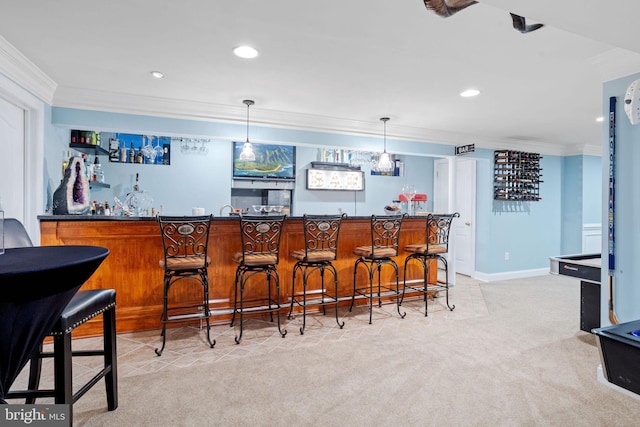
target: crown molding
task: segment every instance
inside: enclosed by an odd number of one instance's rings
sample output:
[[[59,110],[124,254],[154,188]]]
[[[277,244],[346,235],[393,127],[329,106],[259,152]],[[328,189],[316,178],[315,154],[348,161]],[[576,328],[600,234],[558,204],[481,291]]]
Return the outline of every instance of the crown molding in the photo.
[[[243,105],[233,106],[147,96],[92,90],[61,86],[56,90],[53,105],[61,107],[129,114],[146,115],[180,119],[244,123],[246,119],[246,109]],[[602,147],[565,147],[556,143],[542,141],[479,137],[475,135],[404,126],[395,124],[386,134],[389,138],[455,146],[473,143],[479,148],[494,149],[502,149],[507,148],[553,155],[585,154],[585,151],[600,153]],[[328,133],[351,134],[378,137],[380,133],[378,123],[273,110],[253,108],[251,121],[255,125]]]
[[[640,54],[623,48],[616,47],[594,56],[589,59],[589,63],[592,64],[599,73],[603,83],[631,75],[637,73],[640,68]]]
[[[43,101],[51,105],[52,104],[57,85],[53,80],[27,58],[4,38],[0,35],[0,72],[24,88]]]

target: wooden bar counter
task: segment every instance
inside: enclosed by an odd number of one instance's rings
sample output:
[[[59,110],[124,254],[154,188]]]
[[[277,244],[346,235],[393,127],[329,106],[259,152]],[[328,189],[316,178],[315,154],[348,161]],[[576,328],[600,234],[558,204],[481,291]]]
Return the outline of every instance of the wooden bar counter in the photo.
[[[66,215],[62,216],[40,216],[41,245],[91,245],[107,247],[111,252],[101,266],[85,284],[82,289],[115,288],[117,293],[117,332],[126,332],[159,329],[163,295],[163,271],[159,264],[163,251],[159,227],[154,217],[111,217]],[[238,217],[213,217],[209,245],[209,255],[212,261],[208,269],[210,306],[216,315],[211,319],[214,324],[228,323],[233,305],[236,264],[232,260],[232,254],[239,251],[241,247]],[[350,297],[353,290],[353,268],[356,257],[353,253],[354,247],[362,245],[370,245],[370,217],[349,217],[343,220],[340,233],[338,257],[334,264],[338,272],[340,298]],[[280,261],[278,268],[280,279],[284,318],[285,320],[291,293],[291,275],[295,260],[290,255],[293,250],[304,248],[302,217],[287,217],[281,242]],[[424,242],[425,217],[412,217],[404,219],[401,230],[398,263],[401,283],[403,279],[403,265],[407,254],[402,249],[406,244]],[[201,298],[201,287],[185,285],[178,285],[171,289],[170,301],[188,301]],[[79,329],[77,335],[94,335],[100,333],[101,325],[96,321],[91,321]],[[409,264],[408,280],[423,277],[418,262]],[[394,282],[393,268],[385,267],[382,274],[382,282]],[[369,281],[362,267],[357,273],[357,280],[360,285]],[[341,317],[348,308],[350,300],[342,300],[341,305]],[[429,272],[429,282],[434,283],[437,273],[432,267]],[[296,293],[301,290],[301,281],[297,282]]]

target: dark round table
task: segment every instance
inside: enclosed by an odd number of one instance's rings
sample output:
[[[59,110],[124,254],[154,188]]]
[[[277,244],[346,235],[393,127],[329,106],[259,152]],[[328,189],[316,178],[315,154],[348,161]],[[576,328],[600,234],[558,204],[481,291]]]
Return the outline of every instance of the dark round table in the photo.
[[[18,375],[42,341],[48,334],[66,306],[78,290],[109,254],[108,248],[93,246],[40,246],[10,249],[6,249],[5,254],[0,255],[0,403],[6,403],[4,397]]]

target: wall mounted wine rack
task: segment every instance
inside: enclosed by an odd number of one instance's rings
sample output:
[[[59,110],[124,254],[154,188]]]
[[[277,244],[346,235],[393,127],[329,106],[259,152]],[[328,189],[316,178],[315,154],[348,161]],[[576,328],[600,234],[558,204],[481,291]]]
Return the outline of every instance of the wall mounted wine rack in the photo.
[[[540,193],[541,173],[540,161],[542,158],[541,154],[509,150],[496,150],[494,153],[494,200],[509,201],[537,201],[541,200]]]

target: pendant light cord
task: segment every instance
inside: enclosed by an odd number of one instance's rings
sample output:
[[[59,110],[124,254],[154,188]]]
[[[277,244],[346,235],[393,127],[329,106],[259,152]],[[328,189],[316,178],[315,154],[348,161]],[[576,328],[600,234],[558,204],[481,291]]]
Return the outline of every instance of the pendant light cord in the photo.
[[[389,119],[390,121],[390,118],[388,117],[383,117],[379,119],[384,122],[384,151],[382,152],[386,153],[386,124]]]
[[[247,107],[247,116],[246,125],[247,129],[246,134],[247,134],[246,138],[246,142],[249,143],[249,109],[252,104],[253,106],[255,102],[252,100],[243,100],[243,102]]]

